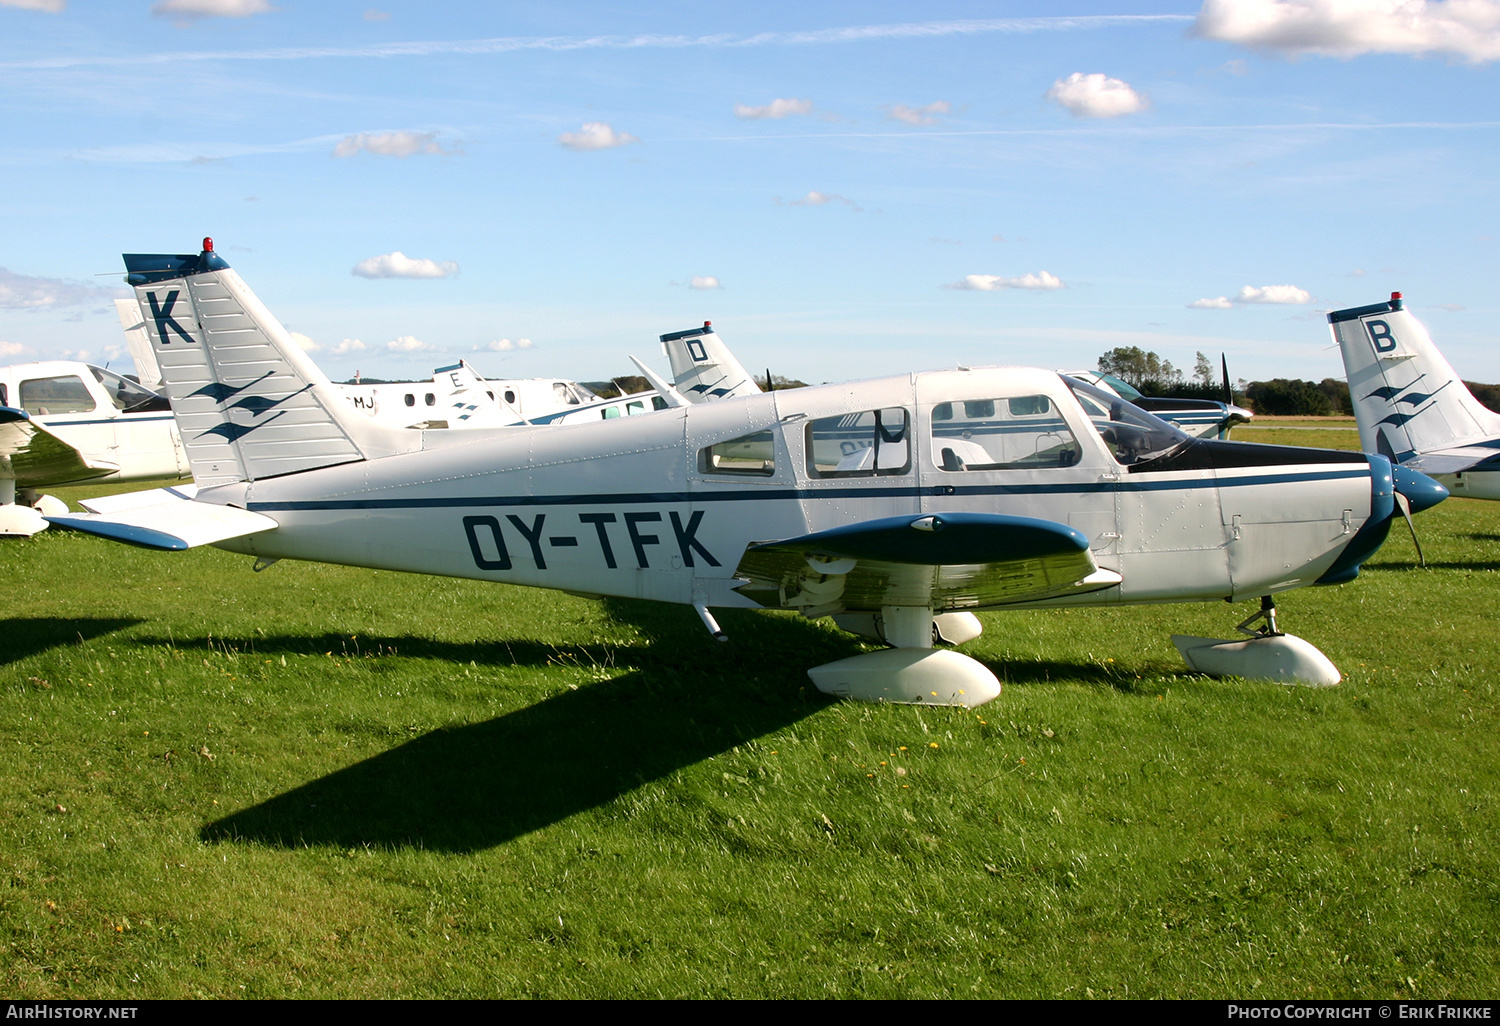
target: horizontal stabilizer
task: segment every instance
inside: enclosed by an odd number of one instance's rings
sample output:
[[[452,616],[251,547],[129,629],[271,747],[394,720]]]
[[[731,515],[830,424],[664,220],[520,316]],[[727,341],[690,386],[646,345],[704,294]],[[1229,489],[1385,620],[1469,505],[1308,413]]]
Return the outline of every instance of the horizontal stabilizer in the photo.
[[[196,497],[197,486],[191,482],[175,486],[101,496],[78,500],[80,505],[90,513],[108,515],[149,506],[163,505],[175,501],[189,501]]]
[[[47,518],[50,523],[146,548],[178,551],[274,529],[279,525],[270,517],[236,507],[194,501],[172,496],[161,502],[119,509],[110,513],[72,514]],[[170,492],[171,488],[131,494],[139,496]]]
[[[850,610],[877,610],[887,606],[924,606],[937,610],[965,609],[1035,601],[1108,588],[1121,582],[1118,574],[1096,567],[1085,535],[1068,525],[1033,518],[977,513],[942,513],[885,518],[749,548],[742,558],[735,575],[749,580],[739,591],[762,605],[798,608],[811,617]]]

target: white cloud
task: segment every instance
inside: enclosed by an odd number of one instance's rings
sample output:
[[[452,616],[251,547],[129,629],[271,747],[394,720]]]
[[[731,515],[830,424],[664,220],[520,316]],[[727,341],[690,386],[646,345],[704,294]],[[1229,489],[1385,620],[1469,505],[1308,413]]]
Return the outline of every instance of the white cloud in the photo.
[[[1191,309],[1230,309],[1237,305],[1248,304],[1265,304],[1298,305],[1309,303],[1312,296],[1306,291],[1293,285],[1277,285],[1260,287],[1244,286],[1234,298],[1224,296],[1198,299],[1186,306]]]
[[[20,355],[26,352],[27,348],[19,343],[4,341],[0,341],[0,357],[12,357]]]
[[[690,278],[688,285],[689,288],[697,290],[715,290],[723,288],[717,276],[707,275],[695,275]]]
[[[106,302],[122,294],[119,290],[85,283],[23,275],[0,268],[0,309],[38,309]]]
[[[564,133],[558,137],[559,143],[565,147],[577,151],[590,151],[617,147],[640,141],[630,133],[616,132],[609,124],[602,122],[589,122],[584,124],[578,132]]]
[[[887,109],[888,116],[892,119],[909,125],[917,126],[934,124],[951,112],[951,105],[946,101],[939,100],[921,107],[909,107],[898,102]]]
[[[459,265],[453,261],[438,262],[428,259],[417,259],[408,257],[399,251],[367,259],[357,263],[350,273],[367,279],[398,278],[430,279],[451,277],[459,274]]]
[[[810,190],[803,198],[787,201],[775,196],[772,200],[778,205],[803,206],[818,206],[833,203],[839,203],[847,205],[857,212],[863,212],[861,208],[852,200],[837,194],[829,194],[814,190]]]
[[[1009,277],[973,274],[968,275],[961,281],[944,287],[965,290],[992,291],[1008,289],[1041,290],[1053,290],[1065,288],[1065,284],[1056,276],[1044,270],[1037,273],[1028,273],[1018,277]]]
[[[1147,100],[1126,83],[1118,79],[1110,78],[1101,73],[1087,74],[1075,72],[1067,78],[1057,80],[1044,97],[1066,108],[1075,117],[1110,118],[1138,112],[1146,108]]]
[[[1500,58],[1500,3],[1495,0],[1205,0],[1190,33],[1199,37],[1292,55],[1311,54],[1348,58],[1368,53],[1452,54],[1476,63]]]
[[[305,352],[312,352],[321,349],[321,346],[310,337],[299,332],[291,331],[289,334],[293,341]]]
[[[1260,287],[1243,286],[1234,302],[1252,304],[1284,304],[1294,305],[1310,303],[1311,297],[1307,291],[1291,285],[1275,285]]]
[[[753,106],[742,104],[734,104],[734,114],[739,119],[779,119],[794,115],[805,115],[811,113],[813,106],[812,101],[807,99],[792,99],[778,98],[763,106]]]
[[[391,13],[372,8],[368,8],[363,13],[363,20],[368,21],[384,21],[391,19]]]
[[[437,347],[422,341],[412,336],[402,336],[386,343],[385,349],[394,352],[423,352],[435,350]]]
[[[339,158],[352,157],[362,151],[383,156],[406,157],[415,154],[450,154],[457,151],[443,149],[438,143],[436,132],[422,133],[403,131],[376,133],[359,133],[346,136],[334,149],[332,155]]]
[[[347,338],[340,341],[331,351],[332,355],[337,356],[347,355],[354,352],[364,351],[368,348],[361,340]]]
[[[67,0],[0,0],[0,7],[10,7],[54,13],[61,13],[65,8]]]
[[[219,17],[240,18],[272,12],[278,9],[265,0],[160,0],[150,8],[153,15],[172,18],[180,22],[207,17]]]
[[[533,344],[529,338],[520,338],[513,341],[507,337],[489,342],[483,349],[490,351],[501,352],[530,348]],[[478,352],[479,347],[475,347]]]

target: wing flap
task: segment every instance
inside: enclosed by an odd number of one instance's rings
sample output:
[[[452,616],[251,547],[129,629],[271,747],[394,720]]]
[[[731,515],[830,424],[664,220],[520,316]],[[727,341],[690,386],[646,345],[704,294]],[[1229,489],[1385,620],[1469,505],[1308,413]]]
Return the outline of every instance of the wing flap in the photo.
[[[764,606],[801,609],[809,617],[847,610],[876,610],[886,606],[928,606],[937,611],[992,607],[1034,601],[1107,588],[1119,583],[1120,575],[1096,567],[1085,535],[1066,525],[1038,519],[990,514],[945,513],[887,518],[748,548],[735,573],[748,581],[737,590]]]
[[[235,507],[195,501],[179,496],[170,496],[166,501],[132,506],[125,502],[117,503],[113,512],[46,517],[50,523],[146,548],[170,551],[179,551],[273,529],[279,525],[270,517]],[[156,489],[113,498],[125,501],[131,497],[171,493],[174,489]]]

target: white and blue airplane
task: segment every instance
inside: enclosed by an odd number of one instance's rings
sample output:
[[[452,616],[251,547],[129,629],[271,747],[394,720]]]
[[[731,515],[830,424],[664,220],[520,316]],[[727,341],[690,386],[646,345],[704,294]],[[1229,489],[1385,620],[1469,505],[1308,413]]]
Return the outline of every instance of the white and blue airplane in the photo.
[[[167,398],[107,369],[75,361],[43,361],[0,368],[0,537],[27,537],[46,527],[45,513],[66,511],[64,502],[37,492],[40,488],[87,481],[125,481],[185,477],[188,472],[187,454],[178,436]]]
[[[1435,345],[1425,327],[1406,307],[1399,291],[1386,302],[1328,313],[1331,331],[1341,350],[1363,450],[1388,457],[1393,463],[1434,476],[1455,495],[1500,500],[1500,416],[1479,403]]]
[[[450,576],[691,605],[716,638],[715,608],[785,608],[881,639],[891,646],[809,670],[820,690],[857,699],[976,706],[998,695],[999,682],[984,664],[934,643],[965,641],[981,631],[973,610],[1260,599],[1261,611],[1240,624],[1250,640],[1176,639],[1191,664],[1207,672],[1336,683],[1339,671],[1312,645],[1276,630],[1273,595],[1291,588],[1350,581],[1387,536],[1398,492],[1418,511],[1446,496],[1441,486],[1380,456],[1194,439],[1112,394],[1037,368],[960,369],[719,399],[616,421],[455,431],[390,430],[357,414],[225,261],[206,246],[200,254],[126,254],[127,279],[136,290],[199,489],[194,499],[162,490],[92,501],[89,514],[53,516],[53,523],[164,551],[210,544],[254,556],[257,570],[285,558]]]

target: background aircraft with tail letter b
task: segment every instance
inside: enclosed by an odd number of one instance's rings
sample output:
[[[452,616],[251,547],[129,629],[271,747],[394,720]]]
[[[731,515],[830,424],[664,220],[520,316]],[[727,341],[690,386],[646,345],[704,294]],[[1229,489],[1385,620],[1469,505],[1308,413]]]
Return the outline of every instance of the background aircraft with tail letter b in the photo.
[[[1428,331],[1406,307],[1399,292],[1387,302],[1328,313],[1331,330],[1341,350],[1363,450],[1435,477],[1455,495],[1500,500],[1500,415],[1480,404],[1430,339]]]

